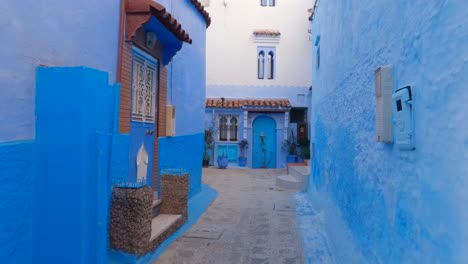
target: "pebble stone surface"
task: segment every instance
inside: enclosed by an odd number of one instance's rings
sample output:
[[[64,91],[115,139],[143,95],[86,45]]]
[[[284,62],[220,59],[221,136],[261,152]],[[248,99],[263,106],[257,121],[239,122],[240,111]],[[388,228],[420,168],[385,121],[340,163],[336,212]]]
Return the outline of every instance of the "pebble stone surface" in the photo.
[[[203,170],[203,181],[219,192],[218,196],[197,223],[182,236],[173,243],[155,263],[159,264],[206,263],[224,264],[223,263],[287,264],[304,263],[301,239],[296,227],[296,212],[294,204],[293,191],[279,188],[275,186],[276,176],[284,174],[285,170],[247,169],[219,169],[209,168]]]

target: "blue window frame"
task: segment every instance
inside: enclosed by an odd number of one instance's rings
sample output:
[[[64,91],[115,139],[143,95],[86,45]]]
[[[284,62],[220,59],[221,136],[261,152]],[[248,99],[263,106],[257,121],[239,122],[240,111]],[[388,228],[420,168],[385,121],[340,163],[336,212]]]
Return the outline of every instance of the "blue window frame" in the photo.
[[[257,73],[258,79],[267,79],[271,80],[275,79],[276,71],[275,62],[276,64],[276,57],[275,48],[273,47],[258,47],[257,52]]]

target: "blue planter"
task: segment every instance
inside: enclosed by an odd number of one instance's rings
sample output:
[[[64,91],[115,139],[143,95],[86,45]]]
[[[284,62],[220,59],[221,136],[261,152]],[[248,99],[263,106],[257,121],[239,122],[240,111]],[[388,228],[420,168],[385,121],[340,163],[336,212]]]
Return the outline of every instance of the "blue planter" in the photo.
[[[238,161],[238,165],[241,167],[245,167],[247,162],[247,158],[245,157],[239,157]]]
[[[228,160],[227,157],[221,157],[219,156],[217,160],[218,166],[220,169],[224,169],[227,168],[228,164]]]
[[[296,157],[297,159],[296,155],[287,155],[286,159],[287,163],[295,163],[296,161]]]

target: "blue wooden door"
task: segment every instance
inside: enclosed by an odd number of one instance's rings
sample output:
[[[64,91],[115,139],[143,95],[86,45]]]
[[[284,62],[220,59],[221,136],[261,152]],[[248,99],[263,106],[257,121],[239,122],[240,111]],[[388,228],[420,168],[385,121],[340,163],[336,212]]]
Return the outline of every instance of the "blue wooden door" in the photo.
[[[268,116],[259,116],[254,120],[253,125],[253,140],[252,138],[253,146],[253,163],[252,168],[276,168],[276,123],[274,119]]]
[[[130,181],[147,182],[153,189],[154,147],[156,132],[155,126],[156,121],[158,73],[158,61],[151,58],[138,50],[133,49],[132,76],[132,86],[131,116],[130,143]]]

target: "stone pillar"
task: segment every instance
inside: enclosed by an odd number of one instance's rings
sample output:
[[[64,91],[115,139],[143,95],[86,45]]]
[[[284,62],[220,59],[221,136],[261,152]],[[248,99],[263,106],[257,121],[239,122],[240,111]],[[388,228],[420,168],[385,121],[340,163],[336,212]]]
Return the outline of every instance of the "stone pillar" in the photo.
[[[109,239],[111,249],[122,251],[130,254],[134,254],[141,256],[148,252],[148,247],[150,242],[151,234],[152,206],[152,191],[150,187],[146,186],[139,188],[126,188],[114,187],[112,195],[112,200],[110,214]]]
[[[178,214],[182,215],[185,220],[187,218],[188,208],[189,181],[189,174],[185,172],[177,172],[169,170],[165,172],[163,170],[161,177],[161,189],[160,198],[162,202],[161,209],[161,214]]]

